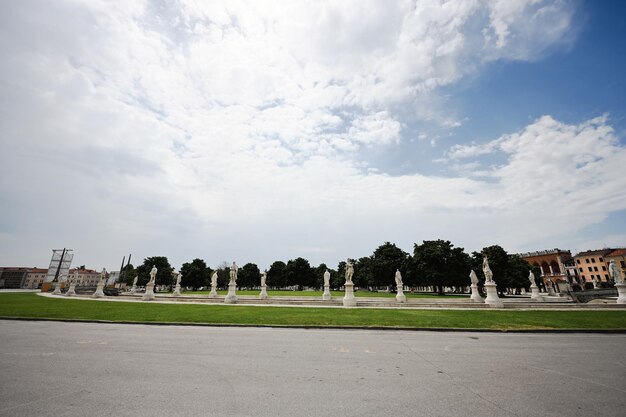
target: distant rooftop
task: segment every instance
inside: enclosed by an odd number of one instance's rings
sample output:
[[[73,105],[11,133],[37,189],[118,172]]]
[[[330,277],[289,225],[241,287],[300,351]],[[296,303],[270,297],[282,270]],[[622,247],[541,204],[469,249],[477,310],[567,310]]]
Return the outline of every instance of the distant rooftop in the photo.
[[[562,250],[558,248],[553,248],[555,249],[551,249],[540,251],[521,253],[518,255],[521,257],[529,257],[546,255],[561,254],[566,254],[571,256],[571,252],[568,250]]]

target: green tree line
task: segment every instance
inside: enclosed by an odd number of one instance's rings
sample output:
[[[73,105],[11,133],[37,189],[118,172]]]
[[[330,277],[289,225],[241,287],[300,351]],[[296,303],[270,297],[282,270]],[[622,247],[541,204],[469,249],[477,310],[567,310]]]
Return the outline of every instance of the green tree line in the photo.
[[[354,266],[354,285],[361,290],[395,290],[395,270],[401,271],[404,286],[414,288],[431,288],[442,295],[446,287],[462,289],[470,285],[469,273],[473,269],[479,278],[479,285],[485,283],[482,268],[483,257],[487,255],[500,294],[509,289],[529,289],[528,273],[531,269],[539,277],[540,271],[532,267],[518,255],[508,253],[498,245],[486,247],[479,252],[466,253],[463,247],[456,247],[448,240],[426,240],[419,244],[414,244],[412,253],[407,253],[392,243],[386,242],[375,249],[370,256],[350,259]],[[267,270],[267,286],[271,289],[286,289],[323,288],[323,273],[328,270],[331,276],[330,283],[332,290],[343,287],[346,262],[342,261],[334,269],[325,264],[312,266],[308,260],[299,257],[286,262],[274,261]],[[180,267],[181,285],[195,290],[210,287],[211,277],[216,271],[218,288],[224,289],[228,285],[230,264],[224,262],[214,269],[208,266],[204,260],[196,258]],[[157,267],[156,285],[171,286],[176,281],[172,266],[164,255],[144,258],[143,264],[135,268],[128,264],[119,280],[131,285],[136,276],[138,285],[142,286],[147,283],[153,265]],[[262,272],[255,263],[247,263],[239,267],[237,285],[243,289],[259,289]]]

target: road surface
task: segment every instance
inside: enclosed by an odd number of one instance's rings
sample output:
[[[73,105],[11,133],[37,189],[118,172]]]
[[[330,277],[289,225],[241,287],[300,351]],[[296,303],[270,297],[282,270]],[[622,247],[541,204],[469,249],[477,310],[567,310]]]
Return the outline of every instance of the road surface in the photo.
[[[346,330],[317,330],[262,328],[194,327],[15,321],[0,321],[0,416],[255,416],[543,416],[622,416],[626,411],[626,335],[570,334],[524,334]]]

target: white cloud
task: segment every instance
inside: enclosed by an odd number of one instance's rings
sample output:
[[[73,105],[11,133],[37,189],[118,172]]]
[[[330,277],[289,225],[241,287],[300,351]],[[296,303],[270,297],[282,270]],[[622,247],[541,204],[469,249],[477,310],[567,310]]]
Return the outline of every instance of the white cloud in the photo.
[[[455,147],[450,154],[458,158],[498,150],[510,155],[506,165],[492,170],[489,182],[468,178],[438,178],[418,174],[393,177],[375,170],[354,156],[361,147],[392,147],[405,140],[403,128],[414,119],[450,130],[459,124],[455,116],[444,112],[445,101],[438,96],[438,87],[450,85],[493,59],[532,59],[568,35],[572,5],[568,2],[528,2],[509,9],[504,3],[481,1],[448,2],[420,1],[320,2],[185,2],[167,10],[145,2],[62,2],[36,7],[24,1],[0,5],[0,52],[7,58],[0,61],[2,112],[0,116],[0,189],[7,197],[0,246],[3,257],[28,258],[29,242],[36,239],[38,251],[67,242],[79,253],[86,252],[109,269],[116,268],[113,260],[132,249],[138,257],[165,253],[181,263],[199,255],[213,264],[242,257],[259,262],[301,255],[326,262],[368,252],[383,240],[394,240],[407,249],[418,239],[447,236],[460,244],[479,245],[505,236],[511,243],[531,241],[536,233],[509,225],[527,222],[554,229],[533,218],[539,210],[552,222],[574,230],[543,205],[585,181],[615,194],[609,204],[586,202],[590,221],[622,206],[622,195],[606,182],[610,167],[621,162],[622,149],[607,139],[611,134],[606,119],[591,121],[587,127],[563,125],[544,118],[522,131],[486,146]],[[532,158],[518,142],[532,142],[535,149],[550,150],[546,134],[560,144],[581,136],[588,145],[557,157]],[[560,188],[546,183],[562,182],[556,168],[570,159],[580,165]],[[518,181],[528,181],[542,192],[520,189]],[[542,171],[543,180],[535,180],[533,166],[531,158]],[[294,248],[313,248],[310,253],[294,253]],[[558,25],[544,26],[561,15]]]

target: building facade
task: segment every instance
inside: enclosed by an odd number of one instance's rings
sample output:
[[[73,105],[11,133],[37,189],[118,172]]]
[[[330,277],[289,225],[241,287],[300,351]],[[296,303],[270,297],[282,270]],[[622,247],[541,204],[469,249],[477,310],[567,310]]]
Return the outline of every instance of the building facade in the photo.
[[[85,268],[84,266],[83,266],[69,270],[68,279],[67,283],[71,281],[69,280],[74,280],[77,286],[95,286],[98,284],[100,277],[100,273],[94,270]]]
[[[0,267],[0,288],[18,289],[23,287],[28,273],[32,268],[22,267]]]
[[[26,278],[23,286],[24,288],[35,289],[40,288],[45,280],[48,270],[40,268],[33,268],[26,274]]]
[[[576,271],[572,271],[572,263],[573,259],[570,250],[554,249],[524,253],[519,255],[531,265],[537,267],[541,270],[541,277],[544,283],[549,280],[554,284],[556,291],[564,292],[568,290],[570,284],[577,283]],[[571,265],[568,267],[565,265]]]
[[[609,263],[607,260],[607,255],[614,251],[614,249],[607,249],[594,250],[590,250],[578,253],[574,258],[579,276],[581,279],[582,283],[593,283],[594,285],[598,285],[603,282],[610,282],[609,267]]]

